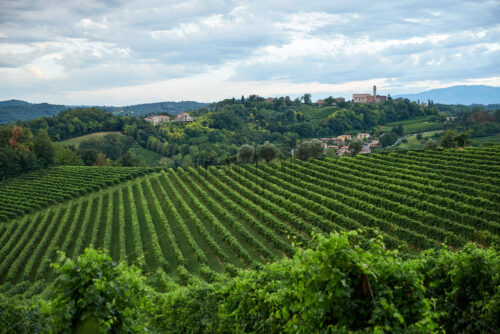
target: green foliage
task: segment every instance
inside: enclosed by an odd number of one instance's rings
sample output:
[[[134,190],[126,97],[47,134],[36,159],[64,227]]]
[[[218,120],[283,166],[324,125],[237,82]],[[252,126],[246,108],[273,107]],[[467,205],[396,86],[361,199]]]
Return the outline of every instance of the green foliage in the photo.
[[[272,144],[268,141],[267,141],[262,145],[257,146],[257,155],[260,161],[261,158],[267,162],[269,162],[275,158],[278,154],[278,150],[275,145]]]
[[[238,152],[237,158],[238,162],[245,163],[249,163],[253,162],[255,150],[253,146],[246,144],[241,146]]]
[[[469,243],[467,246],[457,252],[451,251],[430,252],[424,256],[422,268],[428,287],[426,293],[429,298],[436,298],[436,310],[439,317],[439,322],[448,333],[490,333],[496,329],[500,328],[500,254],[495,249],[482,249]]]
[[[51,332],[69,332],[73,329],[82,326],[81,322],[92,322],[93,317],[99,324],[102,332],[106,331],[119,332],[132,332],[141,333],[146,330],[146,325],[144,313],[144,306],[147,302],[147,294],[144,284],[144,280],[139,269],[135,267],[127,267],[122,263],[116,265],[105,252],[88,248],[74,261],[66,257],[64,253],[59,253],[59,259],[53,266],[58,276],[54,283],[52,299],[46,308],[51,320]],[[87,323],[84,326],[96,326]]]
[[[295,154],[297,158],[306,161],[316,158],[320,158],[323,154],[324,150],[323,143],[317,139],[312,140],[304,141],[298,144],[296,150]]]
[[[351,141],[348,146],[351,154],[353,156],[357,155],[362,149],[363,147],[363,142],[357,139],[355,139]]]
[[[428,139],[426,143],[425,142],[424,150],[436,150],[438,149],[438,145],[437,142],[432,139]]]

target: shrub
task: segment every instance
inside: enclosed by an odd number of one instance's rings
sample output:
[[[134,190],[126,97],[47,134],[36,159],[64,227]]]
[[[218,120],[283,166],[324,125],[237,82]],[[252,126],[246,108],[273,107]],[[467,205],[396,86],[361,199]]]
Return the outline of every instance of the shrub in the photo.
[[[58,276],[54,283],[52,300],[45,308],[51,319],[51,332],[67,332],[84,327],[105,330],[131,332],[143,332],[145,328],[145,318],[143,314],[147,300],[142,277],[137,267],[126,267],[123,263],[118,264],[114,263],[106,252],[88,248],[74,261],[67,258],[64,253],[60,252],[58,261],[52,265]]]

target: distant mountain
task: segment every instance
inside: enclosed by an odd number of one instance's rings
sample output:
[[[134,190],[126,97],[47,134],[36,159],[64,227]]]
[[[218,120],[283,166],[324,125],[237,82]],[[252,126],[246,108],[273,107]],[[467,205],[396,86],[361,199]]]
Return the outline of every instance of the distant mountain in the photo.
[[[114,113],[123,113],[128,114],[134,116],[143,116],[152,113],[156,113],[167,112],[172,115],[176,115],[183,112],[191,110],[196,110],[200,108],[208,108],[209,104],[205,103],[201,103],[193,101],[183,101],[179,102],[165,102],[142,104],[128,106],[122,107],[102,107],[107,110]]]
[[[481,85],[470,85],[472,86],[461,85],[438,89],[434,89],[415,94],[405,94],[393,96],[393,98],[407,98],[414,101],[418,100],[426,102],[430,99],[436,103],[447,104],[462,104],[466,105],[477,104],[496,104],[500,103],[500,87],[496,87]]]
[[[67,109],[72,109],[78,107],[93,107],[91,106],[71,106],[48,104],[49,103],[34,104],[18,100],[9,100],[7,101],[0,101],[0,123],[5,123],[14,122],[18,120],[25,121],[45,116],[54,116]],[[192,101],[182,101],[180,102],[164,102],[134,105],[121,107],[105,106],[95,106],[116,114],[125,114],[135,116],[141,116],[153,113],[167,112],[174,115],[191,110],[196,110],[203,107],[208,108],[210,104],[204,103],[200,103]]]
[[[44,103],[38,104],[32,104],[24,101],[16,100],[9,100],[7,101],[0,101],[0,123],[6,123],[15,121],[19,120],[26,121],[45,116],[53,116],[58,114],[64,110],[68,108],[63,105],[56,105]]]

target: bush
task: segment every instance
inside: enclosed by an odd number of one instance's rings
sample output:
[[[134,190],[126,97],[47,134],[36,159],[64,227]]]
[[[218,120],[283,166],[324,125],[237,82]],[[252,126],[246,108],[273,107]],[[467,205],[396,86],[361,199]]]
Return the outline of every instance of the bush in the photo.
[[[52,265],[58,276],[54,283],[54,288],[51,302],[46,305],[46,311],[51,319],[51,332],[68,332],[75,329],[89,328],[114,331],[135,332],[139,333],[145,330],[145,322],[144,312],[147,302],[145,286],[139,269],[133,266],[129,268],[121,263],[117,265],[111,259],[107,253],[89,248],[74,261],[67,258],[64,253],[60,252],[58,261]]]

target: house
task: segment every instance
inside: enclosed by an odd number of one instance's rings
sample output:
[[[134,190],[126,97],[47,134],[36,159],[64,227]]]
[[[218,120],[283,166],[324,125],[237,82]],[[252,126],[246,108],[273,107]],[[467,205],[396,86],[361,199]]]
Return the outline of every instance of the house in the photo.
[[[349,147],[347,146],[341,146],[343,147],[339,148],[337,152],[339,156],[341,156],[345,154],[346,153],[348,153],[349,149]]]
[[[339,139],[345,142],[345,141],[349,141],[351,140],[351,136],[349,135],[341,135],[337,137]]]
[[[386,101],[387,96],[381,96],[376,94],[376,86],[373,86],[373,95],[367,94],[353,94],[353,99],[352,99],[354,103],[377,103]]]
[[[345,98],[343,97],[339,97],[335,98],[336,102],[345,102]]]
[[[370,147],[363,147],[363,149],[358,153],[361,154],[370,154],[371,152],[371,151]]]
[[[269,97],[271,98],[266,98],[265,101],[267,103],[272,103],[274,100],[274,98],[273,98]]]
[[[368,139],[370,138],[370,134],[368,133],[359,133],[358,132],[357,137],[359,140]]]
[[[380,143],[379,140],[372,140],[370,144],[370,147],[375,147],[379,146]]]
[[[195,120],[190,115],[184,112],[179,114],[176,117],[176,121],[181,122],[192,122]]]
[[[316,101],[316,104],[320,107],[321,107],[325,104],[325,100],[324,99],[320,99]]]
[[[155,115],[151,115],[147,117],[146,116],[145,120],[154,124],[152,125],[156,125],[163,122],[168,122],[170,121],[170,117],[169,116],[165,116],[161,115],[162,116]]]

